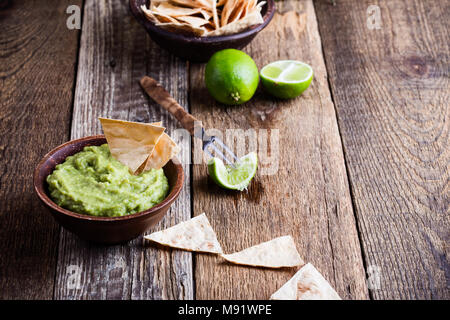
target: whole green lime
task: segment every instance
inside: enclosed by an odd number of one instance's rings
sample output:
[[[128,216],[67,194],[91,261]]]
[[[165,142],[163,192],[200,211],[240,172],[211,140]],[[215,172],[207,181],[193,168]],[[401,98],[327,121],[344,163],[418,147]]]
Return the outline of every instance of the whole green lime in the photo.
[[[205,84],[210,94],[219,102],[229,105],[236,105],[244,103],[251,99],[257,89],[259,81],[259,72],[255,63],[251,57],[242,51],[234,49],[226,49],[217,52],[211,57],[206,66],[205,73]]]

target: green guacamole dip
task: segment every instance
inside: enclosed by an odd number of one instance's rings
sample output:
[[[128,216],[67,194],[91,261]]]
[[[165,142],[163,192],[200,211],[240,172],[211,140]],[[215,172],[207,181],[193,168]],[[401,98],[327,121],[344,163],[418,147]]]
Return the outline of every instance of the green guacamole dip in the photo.
[[[47,178],[51,198],[60,206],[75,212],[96,216],[107,216],[111,217],[128,215],[146,210],[161,202],[167,196],[169,188],[168,181],[162,169],[152,169],[136,176],[129,173],[128,168],[110,155],[108,144],[93,146],[86,147],[80,152],[72,156],[67,157],[64,163],[57,165],[54,171]]]

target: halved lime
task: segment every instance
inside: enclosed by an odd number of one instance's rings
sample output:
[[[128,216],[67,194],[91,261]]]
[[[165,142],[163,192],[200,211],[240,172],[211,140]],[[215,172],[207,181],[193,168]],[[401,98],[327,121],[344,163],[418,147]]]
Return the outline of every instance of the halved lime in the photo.
[[[256,172],[258,160],[256,152],[252,152],[240,158],[239,161],[234,164],[235,168],[224,164],[222,160],[218,158],[213,158],[208,161],[208,171],[211,178],[220,186],[227,189],[238,190],[242,191],[247,187],[254,176]]]
[[[313,71],[312,67],[305,63],[293,60],[281,60],[279,61],[273,62],[263,67],[260,72],[261,80],[264,87],[268,92],[276,97],[285,99],[296,97],[305,91],[309,86],[313,78]]]

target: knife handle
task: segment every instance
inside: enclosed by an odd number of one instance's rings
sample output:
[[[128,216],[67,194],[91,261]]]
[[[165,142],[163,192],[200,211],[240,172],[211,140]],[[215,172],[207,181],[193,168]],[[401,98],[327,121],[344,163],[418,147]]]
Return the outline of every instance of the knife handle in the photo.
[[[179,121],[183,128],[189,131],[190,135],[194,135],[194,129],[201,122],[193,116],[186,111],[156,80],[148,76],[144,76],[140,81],[141,86],[145,91],[153,100],[159,104],[171,114]]]

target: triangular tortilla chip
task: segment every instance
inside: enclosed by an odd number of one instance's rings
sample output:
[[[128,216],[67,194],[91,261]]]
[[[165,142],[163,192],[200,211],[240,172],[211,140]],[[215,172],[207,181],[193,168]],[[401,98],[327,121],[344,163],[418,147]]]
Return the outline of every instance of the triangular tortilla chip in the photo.
[[[174,18],[166,14],[155,11],[151,11],[151,12],[156,19],[161,23],[169,23],[178,24],[179,22]]]
[[[320,273],[312,264],[308,263],[299,270],[295,275],[270,297],[271,300],[342,300],[337,293]]]
[[[249,14],[254,10],[256,6],[257,0],[249,0],[245,6],[245,7],[242,13],[242,18]]]
[[[180,148],[167,134],[163,133],[162,137],[155,147],[151,155],[150,155],[145,163],[144,171],[152,169],[158,169],[164,167],[169,160],[173,158],[176,154],[180,152]]]
[[[178,5],[190,8],[202,8],[204,9],[211,10],[212,6],[212,2],[209,1],[211,0],[170,0],[170,2],[176,5]]]
[[[168,15],[172,17],[184,16],[188,16],[193,15],[199,13],[204,9],[200,8],[189,8],[177,6],[171,4],[167,2],[163,2],[156,6],[152,9],[157,12]]]
[[[160,21],[153,15],[153,11],[149,9],[144,5],[141,5],[141,9],[144,13],[147,18],[154,23],[158,23]]]
[[[130,169],[130,171],[134,174],[137,170],[153,151],[158,141],[161,137],[165,129],[164,127],[151,125],[142,123],[111,119],[99,118],[112,156]]]
[[[181,16],[176,18],[183,23],[186,23],[190,25],[195,28],[199,28],[204,25],[209,23],[209,21],[202,18],[197,17],[193,16]]]
[[[203,19],[209,20],[212,16],[214,11],[210,12],[206,10],[203,9],[200,11],[201,15],[205,18]]]
[[[136,171],[135,174],[137,175],[145,171],[153,169],[159,169],[164,167],[167,163],[170,160],[178,153],[182,150],[180,148],[167,134],[163,133],[162,137],[161,137],[152,153]]]
[[[160,231],[144,236],[145,239],[160,243],[160,244],[190,251],[216,253],[222,253],[222,249],[217,239],[216,235],[209,222],[205,214],[203,214],[164,230]]]
[[[290,236],[283,236],[254,246],[232,254],[228,254],[220,255],[227,261],[238,264],[273,268],[290,267],[298,266],[304,264],[304,262],[301,258],[296,248],[293,238]]]
[[[237,33],[257,24],[263,23],[264,21],[260,12],[259,6],[254,11],[248,14],[243,18],[239,20],[234,21],[206,34],[208,36],[216,36],[232,34]]]
[[[236,4],[240,4],[240,0],[227,0],[229,1],[225,2],[220,20],[220,26],[222,27],[228,24],[228,20],[233,9],[235,8]]]
[[[178,22],[176,23],[155,23],[155,26],[157,26],[170,32],[174,32],[182,34],[200,36],[198,37],[205,35],[207,31],[206,29],[202,27],[198,28],[191,25],[187,23],[182,23]]]
[[[218,16],[217,8],[217,4],[216,1],[213,1],[213,5],[212,10],[213,19],[214,29],[216,29],[220,27],[219,23],[220,23]]]
[[[152,169],[159,169],[165,166],[169,160],[173,158],[175,155],[181,151],[180,147],[164,132],[152,152],[140,167],[136,170],[135,174],[139,174],[145,171]],[[156,126],[161,126],[163,122],[157,122],[149,124]]]
[[[168,0],[151,0],[149,4],[150,8],[150,10],[154,10],[155,8],[156,7],[160,5],[168,2]],[[144,7],[146,6],[144,5],[143,5]]]
[[[235,6],[230,13],[228,20],[228,24],[232,22],[241,19],[239,18],[244,18],[244,16],[242,16],[242,12],[243,12],[246,6],[246,2],[244,1],[238,1],[235,5]]]

